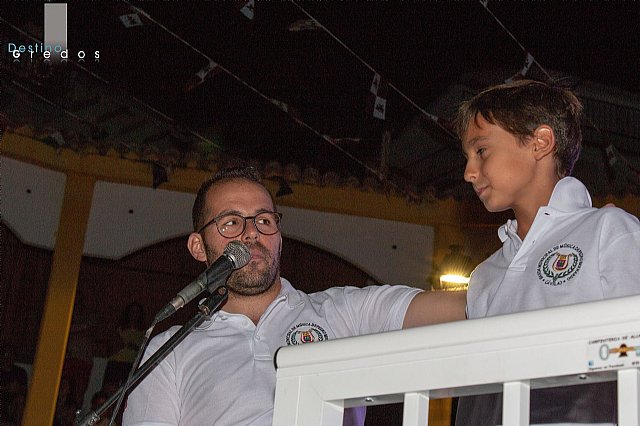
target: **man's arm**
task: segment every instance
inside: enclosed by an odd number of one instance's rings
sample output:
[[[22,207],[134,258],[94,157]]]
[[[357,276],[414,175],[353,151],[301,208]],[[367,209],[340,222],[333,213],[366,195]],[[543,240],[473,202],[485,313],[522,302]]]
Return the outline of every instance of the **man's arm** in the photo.
[[[411,302],[404,317],[403,328],[409,328],[419,326],[428,325],[465,319],[466,297],[466,291],[426,291],[415,296]]]
[[[176,365],[175,358],[175,352],[171,352],[157,365],[149,373],[133,390],[128,397],[123,416],[122,424],[131,426],[136,425],[177,425],[180,421],[180,398],[178,394],[175,376]],[[142,363],[146,362],[179,328],[177,326],[153,338],[148,346]]]

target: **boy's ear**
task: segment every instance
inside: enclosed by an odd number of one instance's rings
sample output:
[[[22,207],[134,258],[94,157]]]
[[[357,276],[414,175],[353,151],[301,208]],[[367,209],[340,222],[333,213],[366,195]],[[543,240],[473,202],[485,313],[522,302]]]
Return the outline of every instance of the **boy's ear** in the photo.
[[[190,233],[187,243],[188,249],[192,256],[197,260],[202,262],[206,262],[207,260],[206,252],[204,244],[202,237],[199,233]]]
[[[547,125],[540,125],[533,133],[532,143],[533,153],[536,160],[540,160],[548,155],[553,155],[555,148],[555,135],[552,128]]]

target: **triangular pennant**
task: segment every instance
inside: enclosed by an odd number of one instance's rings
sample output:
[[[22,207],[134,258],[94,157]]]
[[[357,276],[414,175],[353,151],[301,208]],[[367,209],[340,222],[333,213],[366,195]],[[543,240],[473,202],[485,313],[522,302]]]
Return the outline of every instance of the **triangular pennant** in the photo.
[[[505,83],[511,83],[515,81],[520,79],[521,77],[519,73],[517,73],[512,76],[504,80]]]
[[[240,10],[240,12],[248,18],[248,19],[253,20],[254,16],[255,2],[255,0],[249,0],[244,3],[244,4]]]
[[[370,92],[375,95],[377,95],[380,84],[381,78],[380,74],[376,73],[373,78],[370,89]]]
[[[616,153],[615,155],[614,146],[611,144],[605,148],[605,151],[609,165],[612,166],[617,162]]]
[[[203,80],[217,67],[217,66],[216,62],[210,61],[208,65],[196,73],[196,76]]]
[[[534,60],[533,56],[529,53],[527,53],[527,56],[525,64],[520,72],[520,73],[522,76],[526,76],[530,68],[534,61]]]
[[[219,74],[221,70],[217,63],[210,61],[205,67],[200,70],[192,77],[188,80],[184,87],[184,91],[188,92],[192,90],[201,84],[207,79]]]
[[[361,141],[361,138],[349,137],[345,137],[341,138],[333,138],[333,141],[338,144],[345,144],[352,143],[356,143]]]
[[[276,99],[272,99],[274,98],[270,99],[272,103],[279,107],[279,108],[285,112],[289,112],[289,106],[285,103]]]
[[[525,77],[534,61],[534,60],[533,56],[529,53],[527,53],[527,57],[525,63],[520,71],[504,81],[507,83],[510,83],[516,80],[519,80]]]
[[[374,105],[373,114],[374,117],[383,120],[385,120],[386,114],[386,99],[379,96],[376,96]]]
[[[437,116],[429,113],[425,111],[424,114],[430,119],[434,122],[439,123],[437,124],[442,124],[441,119]]]
[[[144,24],[143,23],[140,17],[137,13],[130,13],[132,14],[128,14],[120,15],[119,18],[123,25],[128,28],[137,26],[141,26]]]
[[[380,75],[376,73],[372,82],[370,90],[373,95],[372,97],[371,104],[373,108],[372,115],[376,118],[380,119],[385,120],[386,116],[386,105],[388,88],[388,84]]]
[[[275,196],[278,197],[289,195],[294,193],[292,189],[284,177],[278,176],[274,178],[279,184],[279,188]]]
[[[155,189],[163,183],[168,182],[168,175],[167,168],[163,166],[153,162],[153,189]]]
[[[292,32],[309,31],[317,30],[321,29],[321,28],[317,21],[313,19],[301,19],[292,23],[287,29]]]
[[[50,134],[46,137],[45,138],[43,142],[47,144],[56,148],[61,148],[66,145],[66,142],[64,138],[60,132],[58,131],[57,131]]]

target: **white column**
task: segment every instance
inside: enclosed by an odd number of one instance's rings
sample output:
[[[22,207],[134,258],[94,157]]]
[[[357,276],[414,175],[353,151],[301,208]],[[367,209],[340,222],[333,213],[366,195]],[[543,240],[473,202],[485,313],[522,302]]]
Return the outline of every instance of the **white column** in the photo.
[[[530,390],[529,380],[517,381],[504,383],[503,392],[503,417],[502,415],[503,426],[529,426]]]
[[[275,426],[338,426],[342,425],[344,408],[344,400],[338,401],[324,401],[309,378],[296,377],[278,378],[276,389],[273,424]]]
[[[405,394],[404,400],[403,419],[403,426],[424,426],[428,425],[429,403],[429,394],[427,390],[426,392],[414,392]]]
[[[300,385],[302,378],[298,376],[282,378],[278,377],[276,385],[274,408],[273,426],[277,426],[292,425],[296,424],[300,394]]]
[[[620,370],[617,372],[618,378],[617,392],[618,396],[618,422],[619,426],[640,426],[640,370],[637,368]]]

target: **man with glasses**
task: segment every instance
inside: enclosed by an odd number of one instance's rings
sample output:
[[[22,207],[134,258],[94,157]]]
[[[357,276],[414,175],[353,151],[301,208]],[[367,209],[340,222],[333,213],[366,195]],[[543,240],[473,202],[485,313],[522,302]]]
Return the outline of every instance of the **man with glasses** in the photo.
[[[271,425],[276,379],[273,354],[281,346],[334,339],[448,321],[464,319],[466,296],[464,292],[427,292],[403,286],[382,286],[333,288],[309,295],[297,290],[279,274],[282,239],[280,231],[281,214],[277,212],[274,201],[253,168],[224,169],[201,186],[193,207],[193,224],[195,232],[188,237],[188,248],[193,257],[208,266],[221,256],[229,241],[240,240],[250,249],[251,259],[247,265],[234,271],[227,280],[228,300],[219,312],[192,333],[148,375],[130,395],[122,423],[128,425]],[[151,340],[146,356],[150,356],[176,332],[176,327]],[[364,424],[364,409],[345,410],[345,424]]]

